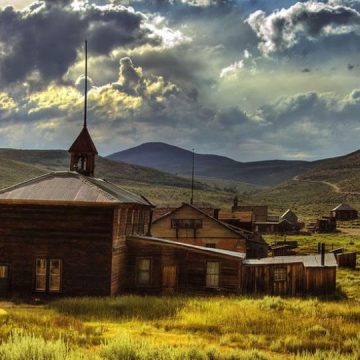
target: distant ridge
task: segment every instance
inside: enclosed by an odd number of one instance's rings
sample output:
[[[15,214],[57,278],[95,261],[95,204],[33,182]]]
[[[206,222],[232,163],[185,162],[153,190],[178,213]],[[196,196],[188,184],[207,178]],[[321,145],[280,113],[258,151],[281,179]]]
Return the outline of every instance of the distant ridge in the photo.
[[[200,177],[218,178],[228,180],[233,180],[253,184],[267,186],[273,186],[285,181],[305,172],[315,166],[316,162],[284,160],[277,160],[250,162],[240,162],[223,156],[207,154],[196,154],[196,175]],[[189,176],[191,171],[192,152],[176,146],[160,142],[149,142],[129,149],[111,154],[106,158],[117,161],[149,167],[175,174],[183,176]]]
[[[34,150],[4,149],[0,149],[0,187],[8,186],[27,179],[41,175],[47,172],[69,169],[69,155],[67,151],[63,150]],[[189,179],[183,178],[167,173],[158,170],[121,162],[115,162],[109,159],[98,156],[96,160],[95,176],[101,178],[105,178],[111,182],[118,183],[125,181],[133,181],[154,184],[182,187],[190,187],[191,183]],[[204,185],[197,183],[196,188],[206,187]]]

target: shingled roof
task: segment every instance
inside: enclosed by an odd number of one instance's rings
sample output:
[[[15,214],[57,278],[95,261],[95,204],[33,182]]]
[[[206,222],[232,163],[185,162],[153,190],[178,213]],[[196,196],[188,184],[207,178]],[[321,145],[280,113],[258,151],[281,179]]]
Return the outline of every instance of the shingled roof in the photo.
[[[76,172],[68,171],[59,171],[46,174],[13,186],[0,190],[0,203],[13,202],[23,202],[27,203],[38,202],[47,202],[82,203],[112,204],[131,203],[152,206],[152,204],[144,198],[115,185],[103,179],[84,176]]]

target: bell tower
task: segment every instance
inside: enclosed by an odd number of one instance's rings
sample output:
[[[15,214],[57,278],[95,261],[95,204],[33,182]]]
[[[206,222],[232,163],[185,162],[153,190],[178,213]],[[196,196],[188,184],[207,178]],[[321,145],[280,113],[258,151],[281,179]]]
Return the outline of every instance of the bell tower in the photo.
[[[84,119],[83,128],[78,136],[68,151],[71,155],[70,162],[70,171],[75,171],[86,176],[94,176],[95,164],[95,157],[98,153],[87,128],[87,90],[88,86],[87,71],[87,41],[85,41],[85,84],[84,107]]]

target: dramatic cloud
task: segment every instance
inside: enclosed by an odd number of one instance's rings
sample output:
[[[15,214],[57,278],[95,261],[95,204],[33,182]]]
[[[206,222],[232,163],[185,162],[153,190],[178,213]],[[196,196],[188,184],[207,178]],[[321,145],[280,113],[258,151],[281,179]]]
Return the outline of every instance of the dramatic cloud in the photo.
[[[161,18],[148,16],[129,8],[118,5],[91,5],[85,2],[74,2],[67,0],[38,1],[23,10],[16,10],[11,7],[0,9],[0,71],[2,84],[23,81],[29,77],[39,81],[60,80],[76,60],[85,38],[89,39],[89,49],[92,54],[106,55],[116,48],[121,47],[131,48],[147,44],[156,46],[166,43],[172,45],[181,40],[181,33],[173,31],[167,27]]]
[[[308,2],[304,3],[298,3],[286,9],[277,10],[268,15],[262,10],[258,10],[250,15],[247,20],[249,24],[261,40],[259,47],[264,54],[269,54],[287,49],[292,47],[299,42],[301,37],[315,38],[321,36],[327,36],[337,34],[349,33],[360,30],[360,13],[356,10],[352,8],[344,6],[338,6],[317,2]]]

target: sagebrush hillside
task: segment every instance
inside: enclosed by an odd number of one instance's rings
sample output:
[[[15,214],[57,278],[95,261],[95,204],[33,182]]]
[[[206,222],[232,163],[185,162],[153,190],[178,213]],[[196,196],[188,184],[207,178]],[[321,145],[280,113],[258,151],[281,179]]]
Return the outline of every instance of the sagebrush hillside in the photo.
[[[2,170],[0,178],[0,182],[2,186],[7,186],[17,182],[41,175],[42,174],[51,171],[68,170],[69,166],[69,155],[67,151],[61,150],[29,150],[7,149],[0,149],[0,170]],[[179,187],[191,187],[190,180],[154,169],[114,161],[98,156],[96,160],[96,177],[105,178],[115,183],[119,183],[125,181],[134,181],[152,184],[169,185]],[[196,188],[206,188],[206,186],[197,182]]]
[[[360,192],[360,151],[358,151],[342,156],[323,160],[317,163],[315,166],[299,176],[299,180],[316,181],[323,181],[335,184],[339,187],[339,191],[348,192]]]

